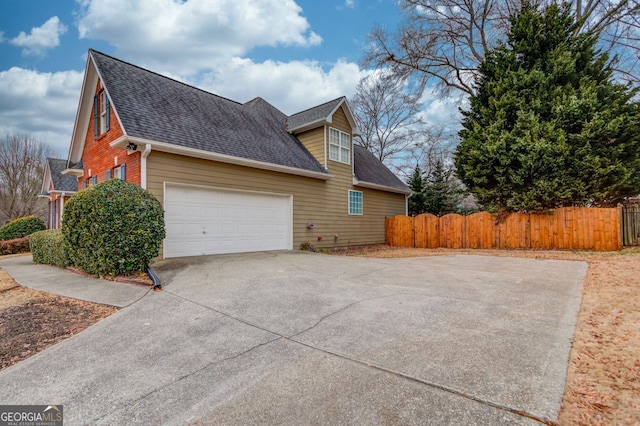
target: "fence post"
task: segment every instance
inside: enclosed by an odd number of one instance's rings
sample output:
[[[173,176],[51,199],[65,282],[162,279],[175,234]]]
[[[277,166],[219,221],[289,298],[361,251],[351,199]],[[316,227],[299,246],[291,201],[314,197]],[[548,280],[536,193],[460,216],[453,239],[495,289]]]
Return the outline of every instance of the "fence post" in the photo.
[[[411,218],[412,232],[412,247],[415,248],[416,246],[416,225],[415,227],[416,216],[412,216]]]

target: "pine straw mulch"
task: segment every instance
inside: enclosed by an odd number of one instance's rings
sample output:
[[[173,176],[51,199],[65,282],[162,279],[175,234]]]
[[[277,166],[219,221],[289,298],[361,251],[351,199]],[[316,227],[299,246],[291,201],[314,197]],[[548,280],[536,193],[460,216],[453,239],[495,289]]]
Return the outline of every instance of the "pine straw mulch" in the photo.
[[[117,311],[115,307],[77,300],[50,294],[27,288],[16,283],[5,271],[0,270],[0,370],[4,369],[41,351],[48,347],[80,332],[93,324]]]
[[[620,252],[584,252],[517,250],[465,250],[401,248],[385,246],[371,246],[338,250],[332,253],[371,257],[408,257],[465,254],[589,261],[589,267],[583,288],[582,302],[571,351],[564,395],[558,425],[631,425],[640,424],[640,248],[626,249]]]

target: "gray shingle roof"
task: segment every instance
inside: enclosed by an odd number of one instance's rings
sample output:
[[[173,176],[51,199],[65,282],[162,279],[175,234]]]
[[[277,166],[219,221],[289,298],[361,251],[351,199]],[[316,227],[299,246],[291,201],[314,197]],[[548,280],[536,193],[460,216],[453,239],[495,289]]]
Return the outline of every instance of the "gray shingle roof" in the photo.
[[[294,129],[314,122],[325,118],[336,108],[339,103],[345,99],[344,96],[306,110],[297,113],[292,115],[288,118],[288,129]]]
[[[286,131],[287,116],[260,98],[241,104],[160,75],[101,53],[91,49],[90,53],[96,64],[100,75],[127,135],[222,154],[317,172],[327,173],[320,164],[298,140]]]
[[[77,191],[78,187],[77,181],[75,176],[62,175],[62,171],[66,169],[67,161],[68,160],[52,158],[47,158],[47,163],[48,163],[54,188],[55,190],[60,191]]]
[[[130,136],[173,144],[185,147],[317,172],[328,173],[295,136],[288,133],[287,128],[296,128],[326,118],[345,98],[341,97],[293,115],[289,117],[261,98],[256,98],[243,104],[227,99],[122,61],[91,49],[90,54],[94,60],[112,103],[116,109],[125,131]],[[389,169],[364,148],[354,145],[354,169],[357,180],[403,190],[409,189]],[[58,178],[72,179],[76,189],[75,177],[58,174]],[[64,160],[55,160],[62,161],[62,166],[56,165],[62,172],[67,164]]]
[[[407,186],[367,149],[354,143],[354,173],[357,179],[361,181],[403,190],[410,190]]]

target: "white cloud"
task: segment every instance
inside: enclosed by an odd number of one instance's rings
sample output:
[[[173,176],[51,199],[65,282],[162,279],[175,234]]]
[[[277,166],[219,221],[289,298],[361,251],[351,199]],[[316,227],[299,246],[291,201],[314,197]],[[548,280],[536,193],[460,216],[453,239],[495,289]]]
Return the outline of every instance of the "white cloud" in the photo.
[[[49,145],[62,157],[66,157],[71,136],[83,78],[83,73],[78,71],[67,71],[51,73],[44,73],[22,68],[14,67],[5,71],[0,71],[0,126],[0,135],[8,134],[23,134],[32,135],[39,141]]]
[[[191,75],[203,70],[212,69],[217,63],[233,57],[244,55],[257,46],[313,46],[321,43],[321,37],[312,31],[308,22],[301,14],[302,10],[293,0],[221,0],[217,1],[203,0],[189,0],[182,2],[171,0],[149,0],[142,2],[132,2],[128,0],[85,0],[80,3],[81,9],[78,25],[80,37],[106,40],[117,48],[117,55],[135,59],[139,64],[177,74]]]
[[[53,16],[40,27],[33,27],[30,33],[20,32],[15,38],[11,39],[10,43],[19,47],[23,47],[22,54],[26,56],[40,56],[44,54],[46,50],[58,46],[60,42],[60,36],[67,31],[67,27],[61,23],[57,16]],[[2,34],[0,34],[0,39]]]
[[[344,2],[345,7],[350,8],[354,8],[355,6],[355,0],[345,0],[345,4]]]
[[[270,61],[256,63],[249,59],[236,57],[206,75],[200,80],[198,85],[217,94],[242,102],[260,96],[287,114],[298,112],[343,95],[348,97],[352,95],[359,80],[364,74],[356,64],[338,60],[327,72],[316,61],[293,61],[285,63]]]
[[[108,42],[116,48],[114,55],[125,60],[241,102],[260,96],[288,115],[340,96],[352,96],[359,79],[367,73],[355,63],[339,60],[334,63],[321,63],[311,60],[281,62],[270,60],[259,62],[250,59],[251,50],[260,46],[295,47],[312,47],[321,43],[321,37],[312,31],[299,6],[292,0],[186,0],[148,0],[140,3],[127,0],[79,0],[78,24],[79,36]],[[0,134],[11,133],[28,134],[53,147],[63,158],[67,153],[82,83],[83,73],[76,71],[45,73],[19,68],[12,68],[0,73]],[[30,35],[20,34],[13,43],[33,52],[57,45],[63,27],[55,17],[38,29],[32,30]],[[46,32],[52,37],[43,37]]]
[[[467,98],[461,95],[445,97],[440,96],[437,91],[432,88],[426,88],[421,99],[425,106],[424,110],[421,113],[421,117],[428,125],[437,126],[450,129],[457,132],[460,126],[460,121],[462,117],[458,108],[465,108],[469,105]]]
[[[257,63],[249,58],[252,49],[265,46],[292,47],[312,47],[321,43],[321,37],[312,30],[299,5],[293,0],[189,0],[185,1],[165,0],[150,0],[143,2],[132,2],[128,0],[81,0],[78,27],[81,37],[105,40],[116,47],[116,56],[155,71],[241,102],[260,96],[287,113],[305,109],[339,96],[352,94],[361,75],[358,65],[339,60],[333,64],[320,64],[315,61],[300,61],[280,62],[269,60]]]

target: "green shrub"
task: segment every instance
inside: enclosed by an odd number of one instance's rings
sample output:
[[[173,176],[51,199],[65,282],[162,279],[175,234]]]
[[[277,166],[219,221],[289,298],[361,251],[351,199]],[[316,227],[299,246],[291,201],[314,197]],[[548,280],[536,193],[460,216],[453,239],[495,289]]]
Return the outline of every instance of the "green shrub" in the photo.
[[[118,179],[111,179],[82,191],[71,198],[67,203],[64,210],[62,230],[64,238],[64,249],[71,264],[91,274],[103,275],[129,275],[134,272],[144,271],[148,263],[158,255],[161,243],[165,236],[164,223],[164,214],[161,204],[151,193],[137,186]]]
[[[28,236],[34,232],[46,229],[44,221],[34,216],[26,216],[14,220],[0,227],[0,241],[11,240]]]
[[[69,263],[64,251],[64,244],[63,235],[61,230],[42,230],[44,231],[35,232],[29,237],[31,250],[33,257],[33,261],[37,263],[53,265],[61,267],[66,267]]]
[[[0,255],[5,255],[22,253],[29,252],[30,248],[29,237],[19,238],[10,240],[0,241]]]

